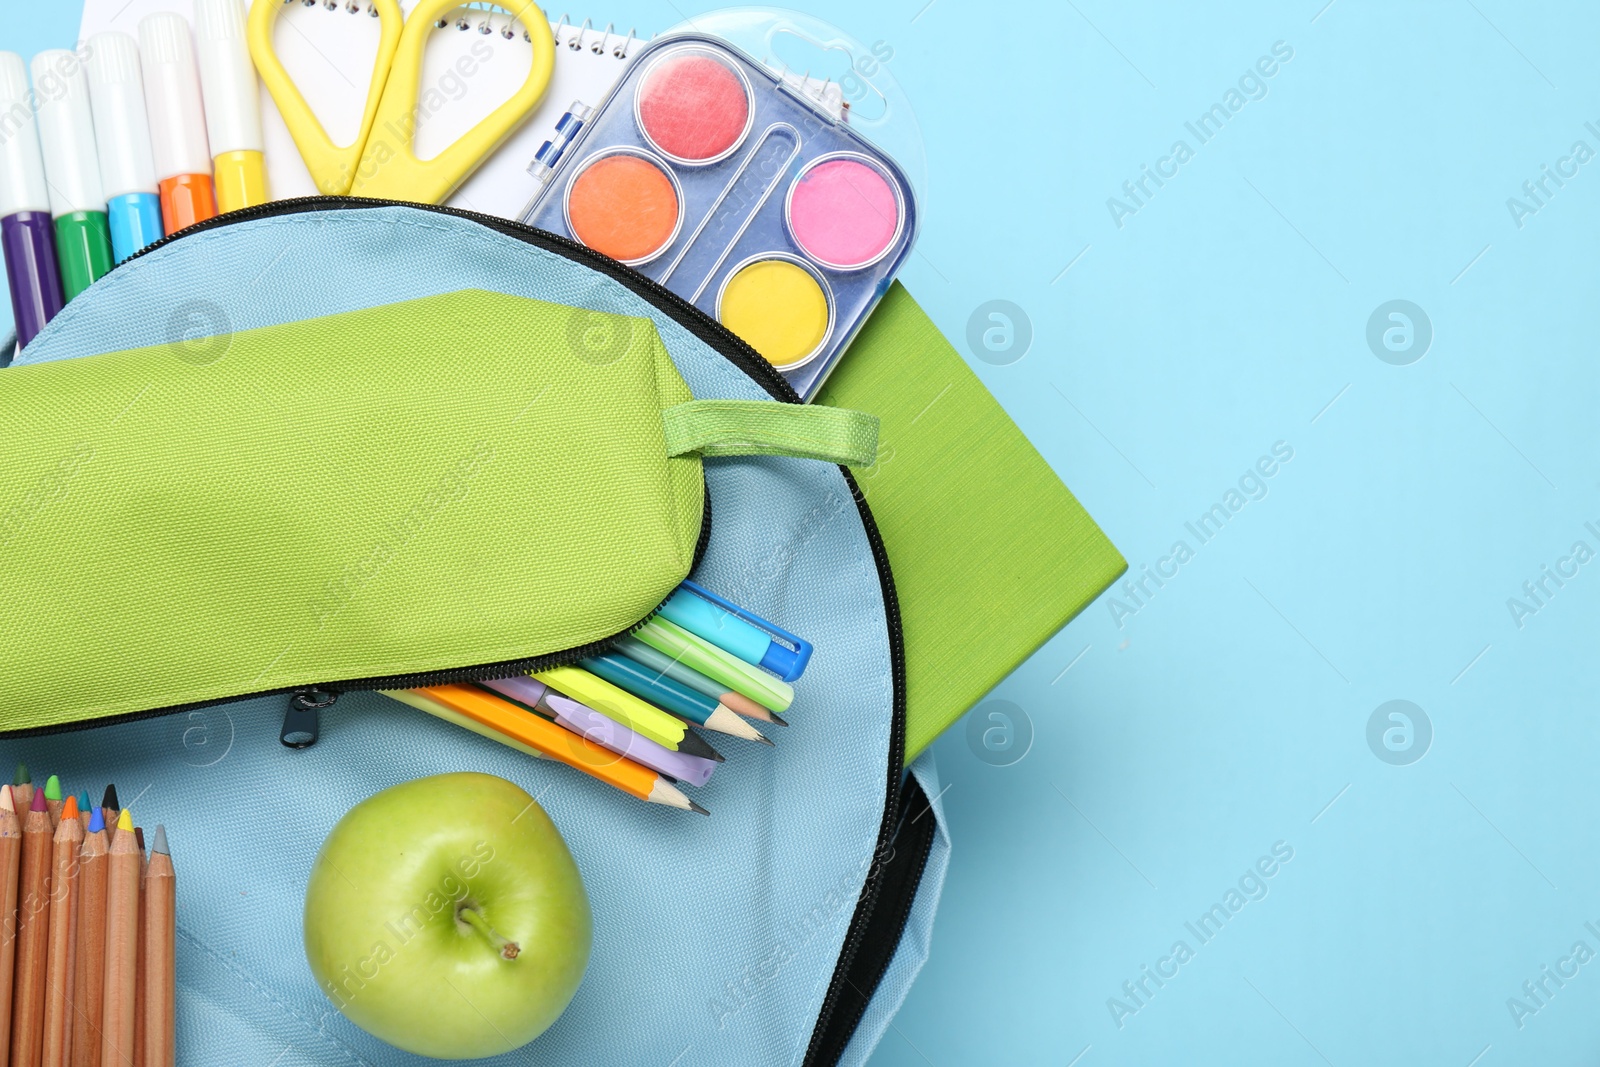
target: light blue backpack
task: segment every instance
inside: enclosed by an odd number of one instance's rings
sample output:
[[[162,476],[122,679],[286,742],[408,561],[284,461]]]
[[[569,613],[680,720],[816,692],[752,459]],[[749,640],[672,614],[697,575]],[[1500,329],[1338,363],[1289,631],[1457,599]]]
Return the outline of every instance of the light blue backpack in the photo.
[[[639,803],[563,766],[531,759],[371,692],[345,693],[321,715],[319,741],[296,751],[279,744],[286,700],[271,696],[79,731],[8,739],[10,752],[77,789],[112,782],[143,825],[166,824],[179,874],[178,1061],[189,1064],[422,1064],[345,1021],[312,980],[301,945],[301,903],[312,857],[342,812],[385,786],[441,771],[478,770],[517,781],[541,802],[570,844],[592,900],[595,940],[589,969],[574,1002],[552,1029],[527,1047],[486,1064],[819,1066],[865,1063],[924,960],[948,855],[931,755],[903,774],[904,662],[890,568],[867,507],[844,469],[786,458],[709,458],[705,463],[714,523],[697,579],[712,588],[749,590],[747,607],[809,637],[818,647],[775,751],[738,752],[699,794],[716,812],[707,820]],[[123,264],[66,307],[16,362],[43,362],[267,326],[473,288],[651,319],[695,397],[795,400],[784,381],[716,323],[649,280],[579,247],[512,222],[443,209],[338,198],[280,202],[214,219]]]

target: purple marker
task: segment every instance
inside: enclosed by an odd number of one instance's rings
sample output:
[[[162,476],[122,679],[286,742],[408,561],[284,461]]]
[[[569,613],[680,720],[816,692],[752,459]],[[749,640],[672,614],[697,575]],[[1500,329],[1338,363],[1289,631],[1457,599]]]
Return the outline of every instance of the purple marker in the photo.
[[[561,726],[639,764],[693,786],[702,786],[709,780],[716,765],[714,761],[682,752],[673,751],[617,722],[597,711],[549,689],[545,684],[530,677],[521,676],[513,678],[481,681],[480,685],[554,719]]]
[[[0,239],[8,280],[19,349],[30,341],[62,307],[64,302],[54,239],[54,229],[35,114],[35,107],[22,57],[14,52],[0,52],[0,155]]]

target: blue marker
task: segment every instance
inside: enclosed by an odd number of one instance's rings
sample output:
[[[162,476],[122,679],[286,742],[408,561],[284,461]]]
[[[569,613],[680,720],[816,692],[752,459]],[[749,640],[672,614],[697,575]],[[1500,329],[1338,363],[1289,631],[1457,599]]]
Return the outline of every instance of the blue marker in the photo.
[[[812,654],[811,644],[714,594],[693,582],[685,580],[659,611],[660,616],[746,662],[769,670],[788,683],[801,676]]]
[[[88,73],[96,143],[105,194],[114,261],[119,263],[164,235],[137,43],[130,35],[107,31],[89,39]]]

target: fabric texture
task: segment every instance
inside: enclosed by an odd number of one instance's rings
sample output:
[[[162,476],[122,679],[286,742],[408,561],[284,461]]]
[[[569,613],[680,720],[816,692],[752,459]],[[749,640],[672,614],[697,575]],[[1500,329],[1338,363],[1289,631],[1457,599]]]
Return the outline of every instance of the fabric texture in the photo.
[[[666,410],[663,415],[669,453],[674,456],[695,453],[706,456],[764,454],[816,459],[854,467],[870,465],[876,457],[878,422],[876,416],[839,408],[798,406],[728,400],[695,400]]]
[[[661,416],[691,398],[649,319],[608,316],[613,346],[603,361],[573,338],[595,313],[504,294],[469,290],[319,318],[15,369],[0,376],[0,416],[17,442],[0,453],[0,485],[30,487],[33,492],[0,516],[0,729],[25,729],[312,685],[504,663],[576,648],[620,633],[648,615],[690,571],[702,526],[705,490],[698,456],[668,457]],[[63,662],[77,665],[47,688],[36,683]]]
[[[936,819],[938,823],[921,882],[910,912],[900,944],[836,1067],[864,1067],[879,1043],[887,1033],[912,984],[930,955],[934,921],[951,858],[951,841],[942,807],[942,795],[947,786],[941,786],[934,752],[926,752],[910,765],[909,771],[919,782],[929,802],[929,813],[922,817]],[[906,818],[915,818],[920,813],[907,811]]]
[[[818,403],[872,412],[881,418],[881,444],[875,465],[856,474],[892,560],[905,637],[907,668],[907,762],[912,761],[937,737],[1126,570],[1126,561],[905,289],[896,282],[882,300],[817,398]]]
[[[760,455],[704,461],[714,520],[697,581],[814,641],[817,647],[775,749],[728,741],[725,762],[695,797],[714,812],[707,819],[640,803],[565,767],[533,759],[373,693],[348,694],[324,714],[321,740],[295,752],[276,741],[285,701],[265,698],[70,734],[13,740],[7,752],[77,788],[113,780],[141,826],[165,822],[179,874],[179,1060],[189,1063],[424,1065],[351,1026],[311,982],[300,939],[302,893],[315,850],[342,811],[384,787],[422,775],[467,769],[505,776],[526,788],[550,814],[575,854],[591,899],[596,937],[588,973],[570,1009],[543,1038],[488,1064],[796,1065],[807,1045],[873,855],[886,802],[893,698],[883,589],[849,486],[835,466]],[[719,354],[625,287],[585,267],[466,220],[405,208],[361,208],[241,222],[192,235],[119,267],[67,307],[23,353],[22,363],[37,363],[160,342],[187,302],[206,299],[233,332],[475,287],[650,320],[695,397],[764,400],[763,390]],[[47,687],[72,673],[63,663],[38,685]]]

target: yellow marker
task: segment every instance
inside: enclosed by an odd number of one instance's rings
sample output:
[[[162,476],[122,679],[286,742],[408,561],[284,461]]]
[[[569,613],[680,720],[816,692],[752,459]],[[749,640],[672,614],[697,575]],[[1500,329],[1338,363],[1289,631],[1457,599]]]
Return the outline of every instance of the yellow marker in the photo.
[[[768,258],[750,261],[734,270],[720,292],[717,308],[718,319],[776,367],[786,370],[801,365],[818,353],[828,335],[832,319],[831,300],[821,281],[809,269],[790,259]]]
[[[419,110],[423,56],[432,30],[442,15],[461,6],[459,0],[423,0],[405,17],[395,0],[371,0],[380,22],[380,41],[357,138],[351,145],[335,146],[277,57],[271,43],[273,23],[284,4],[273,2],[254,3],[248,21],[249,50],[320,192],[440,204],[531,114],[547,87],[554,68],[554,44],[541,8],[528,0],[510,0],[500,5],[530,31],[532,59],[524,85],[436,157],[423,161],[412,149]]]
[[[246,39],[246,18],[243,0],[195,0],[195,34],[208,138],[213,157],[215,190],[219,212],[227,212],[267,202],[270,198],[267,184],[258,89]]]
[[[561,667],[534,673],[532,677],[546,684],[558,692],[675,751],[679,750],[688,729],[685,723],[643,700],[582,669],[574,667]]]

